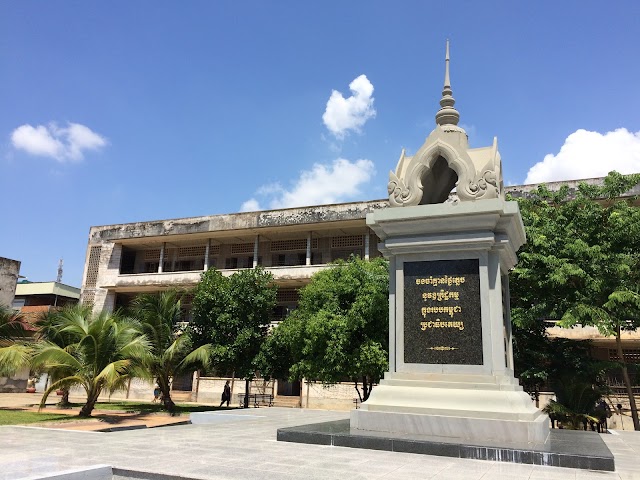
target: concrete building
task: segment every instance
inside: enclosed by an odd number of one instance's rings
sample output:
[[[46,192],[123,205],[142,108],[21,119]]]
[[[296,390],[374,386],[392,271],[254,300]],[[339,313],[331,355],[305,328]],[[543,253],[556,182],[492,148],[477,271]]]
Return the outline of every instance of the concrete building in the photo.
[[[16,284],[15,297],[12,303],[12,308],[27,312],[29,307],[62,307],[78,303],[80,296],[80,288],[71,286],[57,282],[33,282],[23,281]]]
[[[78,304],[80,297],[80,288],[75,287],[56,282],[34,282],[22,281],[17,284],[12,307],[20,312],[24,320],[31,323],[35,321],[43,314],[53,309]]]
[[[31,332],[35,334],[35,327],[28,325],[39,319],[41,315],[53,309],[78,303],[81,289],[56,282],[22,282],[14,284],[19,275],[15,271],[12,298],[6,305],[17,311]],[[7,393],[24,392],[29,378],[29,368],[24,368],[10,378],[0,377],[0,393]],[[42,376],[36,387],[39,392],[43,391],[46,377]],[[17,263],[18,269],[20,262],[11,261]]]
[[[14,298],[17,283],[19,276],[20,266],[21,262],[16,260],[9,259],[4,257],[0,257],[0,306],[6,307],[11,306]]]

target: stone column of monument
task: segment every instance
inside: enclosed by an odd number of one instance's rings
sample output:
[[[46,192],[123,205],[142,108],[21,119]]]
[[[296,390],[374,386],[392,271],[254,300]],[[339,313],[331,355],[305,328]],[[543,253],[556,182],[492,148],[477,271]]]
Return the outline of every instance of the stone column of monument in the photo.
[[[361,408],[351,412],[351,429],[424,435],[471,441],[543,443],[549,435],[549,418],[538,410],[514,377],[509,306],[508,272],[517,262],[516,252],[526,240],[517,202],[505,201],[502,179],[501,162],[496,139],[490,147],[469,148],[466,132],[458,126],[459,114],[454,105],[449,76],[449,46],[447,42],[445,80],[435,128],[415,155],[407,157],[403,149],[395,173],[391,171],[388,187],[390,208],[367,215],[367,223],[381,239],[380,249],[390,262],[390,345],[389,370]]]

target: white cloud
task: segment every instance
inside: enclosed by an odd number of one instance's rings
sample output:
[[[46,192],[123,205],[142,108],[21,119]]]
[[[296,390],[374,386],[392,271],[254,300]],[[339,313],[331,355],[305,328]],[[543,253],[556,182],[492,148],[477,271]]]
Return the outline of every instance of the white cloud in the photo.
[[[373,106],[374,99],[372,96],[374,88],[365,75],[361,75],[350,83],[349,87],[353,95],[345,99],[340,92],[333,90],[327,103],[325,111],[322,118],[325,125],[336,137],[342,138],[351,130],[358,132],[369,118],[375,117],[376,112]]]
[[[301,172],[300,176],[289,189],[285,189],[279,184],[268,184],[257,190],[256,194],[265,198],[265,202],[273,209],[336,203],[352,200],[361,193],[360,187],[369,181],[375,173],[373,161],[362,159],[353,162],[339,157],[331,165],[323,164],[314,164],[311,170]],[[261,204],[253,197],[242,204],[242,211],[258,210]]]
[[[610,171],[614,170],[623,174],[640,173],[640,132],[633,133],[624,128],[620,128],[604,134],[580,129],[568,136],[560,150],[557,154],[547,154],[542,161],[534,165],[529,171],[525,180],[524,184],[606,176]]]
[[[41,125],[34,127],[28,124],[22,125],[16,128],[11,135],[12,144],[15,149],[24,151],[32,155],[52,158],[60,162],[71,161],[79,161],[83,159],[85,151],[100,149],[107,145],[107,139],[82,124],[70,123],[65,127],[58,127],[56,123],[51,123],[47,126]]]
[[[242,212],[246,212],[257,211],[262,209],[259,203],[255,198],[252,198],[242,203],[240,210]]]

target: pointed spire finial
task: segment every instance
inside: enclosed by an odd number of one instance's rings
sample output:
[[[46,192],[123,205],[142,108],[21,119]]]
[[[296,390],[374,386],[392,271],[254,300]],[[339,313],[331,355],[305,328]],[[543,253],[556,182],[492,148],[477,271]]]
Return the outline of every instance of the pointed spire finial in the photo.
[[[447,39],[446,43],[446,47],[445,68],[445,73],[444,88],[450,87],[451,86],[450,82],[449,61],[450,63],[449,50],[449,39]]]
[[[451,90],[449,63],[450,63],[449,48],[449,40],[447,39],[446,45],[445,68],[445,72],[444,87],[442,93],[442,98],[440,101],[441,108],[436,115],[436,123],[439,125],[457,125],[460,117],[459,112],[454,108],[455,100],[452,95],[452,88]]]

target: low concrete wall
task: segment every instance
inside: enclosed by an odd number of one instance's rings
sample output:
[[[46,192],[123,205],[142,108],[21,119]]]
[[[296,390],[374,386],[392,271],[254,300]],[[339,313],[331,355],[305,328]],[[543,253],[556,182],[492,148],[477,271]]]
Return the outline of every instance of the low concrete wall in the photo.
[[[26,391],[28,378],[29,378],[29,370],[30,369],[26,368],[21,370],[11,377],[0,377],[0,393],[23,393]]]
[[[302,408],[337,410],[352,410],[355,406],[354,399],[359,397],[352,383],[341,383],[329,385],[304,381],[301,387]],[[195,402],[204,404],[219,405],[225,382],[229,379],[232,393],[231,405],[235,404],[237,395],[245,392],[245,381],[241,378],[219,377],[196,377],[193,382],[192,392],[172,391],[172,399],[177,402]],[[127,389],[115,392],[110,395],[106,393],[100,396],[100,401],[127,400],[149,402],[153,400],[154,381],[139,379],[133,379]],[[85,397],[85,392],[80,388],[73,388],[70,396],[77,397]],[[274,387],[274,395],[277,403],[277,398],[290,399],[300,399],[297,396],[293,397],[289,396],[279,397],[277,393],[277,381]]]
[[[355,406],[353,399],[359,397],[352,383],[341,383],[329,385],[323,385],[320,383],[314,383],[305,381],[302,386],[303,399],[302,404],[303,408],[339,410],[352,410]]]
[[[204,403],[219,404],[226,380],[229,380],[231,389],[232,399],[230,404],[234,403],[235,395],[238,393],[243,393],[245,389],[245,383],[244,379],[237,379],[222,377],[201,377],[194,382],[193,391],[196,392],[197,388],[197,397],[193,399],[199,403]],[[194,398],[196,394],[194,393]]]

